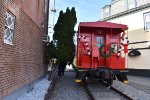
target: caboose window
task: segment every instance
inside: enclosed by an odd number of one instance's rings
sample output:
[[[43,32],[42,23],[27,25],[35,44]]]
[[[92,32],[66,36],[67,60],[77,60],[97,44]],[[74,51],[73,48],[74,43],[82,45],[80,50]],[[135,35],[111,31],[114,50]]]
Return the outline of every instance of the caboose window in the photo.
[[[102,37],[96,37],[96,46],[99,47],[102,45]]]
[[[116,43],[112,43],[111,46],[112,49],[113,47],[113,53],[117,53],[118,49],[118,44]]]

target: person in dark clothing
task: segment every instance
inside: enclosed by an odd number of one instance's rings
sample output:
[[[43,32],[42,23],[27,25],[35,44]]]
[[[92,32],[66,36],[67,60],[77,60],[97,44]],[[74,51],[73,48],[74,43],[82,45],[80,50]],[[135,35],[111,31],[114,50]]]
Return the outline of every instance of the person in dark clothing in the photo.
[[[58,67],[58,75],[60,76],[64,76],[64,72],[66,67],[66,62],[63,60],[61,60]]]

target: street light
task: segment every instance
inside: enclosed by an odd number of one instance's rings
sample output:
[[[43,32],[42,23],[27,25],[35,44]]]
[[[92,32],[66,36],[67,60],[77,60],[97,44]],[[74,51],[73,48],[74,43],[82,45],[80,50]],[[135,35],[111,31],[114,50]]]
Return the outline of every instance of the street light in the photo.
[[[56,13],[56,8],[55,7],[51,9],[51,12]]]
[[[47,27],[52,29],[54,28],[51,27]]]

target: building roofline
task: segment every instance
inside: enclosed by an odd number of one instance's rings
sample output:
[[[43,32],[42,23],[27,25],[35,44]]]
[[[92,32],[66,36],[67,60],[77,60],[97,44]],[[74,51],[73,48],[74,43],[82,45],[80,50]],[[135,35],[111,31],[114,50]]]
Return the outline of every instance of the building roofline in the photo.
[[[122,29],[127,30],[128,28],[128,26],[124,24],[121,24],[109,22],[99,21],[95,21],[97,22],[80,22],[79,25],[80,28],[86,28],[84,27],[93,28],[107,28],[118,29]]]
[[[131,13],[137,12],[137,11],[145,9],[150,7],[150,3],[143,5],[132,9],[128,10],[125,11],[111,16],[101,19],[99,20],[101,21],[105,21],[117,18],[128,14]]]
[[[108,4],[103,7],[100,9],[103,9],[109,6],[111,6],[111,4]]]

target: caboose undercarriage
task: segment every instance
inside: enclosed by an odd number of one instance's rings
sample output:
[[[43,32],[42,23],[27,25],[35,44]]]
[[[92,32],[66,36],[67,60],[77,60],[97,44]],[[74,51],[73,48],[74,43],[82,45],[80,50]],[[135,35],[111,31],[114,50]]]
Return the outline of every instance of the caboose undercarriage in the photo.
[[[128,71],[122,70],[113,70],[109,68],[105,67],[100,67],[102,68],[94,69],[89,69],[91,68],[87,69],[79,69],[76,74],[76,77],[75,82],[88,81],[88,80],[99,81],[103,81],[107,82],[107,84],[108,86],[112,84],[114,82],[112,81],[118,79],[118,80],[127,84],[128,82],[127,76],[126,73]]]

